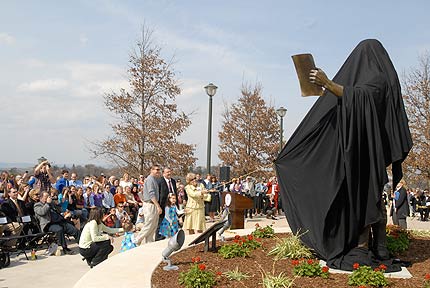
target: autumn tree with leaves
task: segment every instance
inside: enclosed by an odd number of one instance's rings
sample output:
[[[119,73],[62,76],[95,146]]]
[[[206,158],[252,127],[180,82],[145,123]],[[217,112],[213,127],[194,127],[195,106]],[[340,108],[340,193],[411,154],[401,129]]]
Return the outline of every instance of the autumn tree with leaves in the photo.
[[[404,165],[408,172],[407,175],[409,179],[415,182],[427,181],[426,186],[430,187],[430,56],[428,53],[419,57],[419,67],[411,69],[409,73],[404,75],[403,84],[403,96],[409,121],[409,126],[414,144],[406,160]]]
[[[232,167],[232,174],[237,177],[243,175],[256,171],[252,176],[262,175],[267,169],[271,169],[271,164],[278,152],[280,132],[280,127],[274,107],[268,106],[262,96],[262,85],[258,83],[253,87],[243,84],[241,90],[241,96],[236,103],[232,104],[231,107],[226,106],[225,110],[222,115],[223,118],[221,132],[219,132],[220,146],[219,157],[223,164]]]
[[[93,143],[92,151],[96,157],[103,157],[132,174],[147,174],[149,167],[153,163],[171,167],[177,173],[184,173],[195,163],[194,150],[194,145],[186,144],[178,142],[177,137],[183,133],[191,123],[189,116],[178,110],[174,100],[181,94],[172,66],[172,61],[166,62],[160,55],[161,49],[152,43],[152,31],[144,27],[142,31],[142,37],[137,43],[137,47],[130,56],[128,73],[129,89],[123,88],[117,92],[105,93],[104,98],[104,103],[107,108],[115,117],[117,121],[111,124],[113,132],[107,139]]]

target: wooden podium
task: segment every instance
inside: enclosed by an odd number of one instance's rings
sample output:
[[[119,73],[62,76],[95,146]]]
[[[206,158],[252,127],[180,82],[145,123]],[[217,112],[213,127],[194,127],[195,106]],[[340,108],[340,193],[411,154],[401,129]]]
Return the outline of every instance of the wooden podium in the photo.
[[[232,220],[231,229],[244,229],[244,209],[253,209],[253,201],[246,197],[236,193],[227,192],[223,192],[222,195],[223,203],[228,205]]]

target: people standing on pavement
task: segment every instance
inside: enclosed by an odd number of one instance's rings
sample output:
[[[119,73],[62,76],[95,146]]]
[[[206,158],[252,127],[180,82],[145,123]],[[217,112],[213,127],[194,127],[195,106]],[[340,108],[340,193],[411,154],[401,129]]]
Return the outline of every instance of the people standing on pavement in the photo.
[[[143,196],[143,202],[142,206],[144,211],[145,218],[144,219],[144,224],[141,230],[137,236],[137,241],[138,245],[144,244],[150,242],[155,242],[155,235],[158,224],[159,215],[162,213],[162,210],[159,203],[159,188],[157,179],[160,178],[161,174],[160,167],[157,165],[152,165],[150,172],[150,174],[146,179],[144,183]]]

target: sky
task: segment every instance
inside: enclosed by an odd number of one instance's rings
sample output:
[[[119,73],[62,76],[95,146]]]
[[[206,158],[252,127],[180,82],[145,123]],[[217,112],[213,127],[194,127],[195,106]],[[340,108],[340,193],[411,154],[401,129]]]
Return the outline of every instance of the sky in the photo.
[[[102,94],[128,87],[127,74],[129,56],[140,37],[143,25],[153,30],[154,42],[162,48],[162,56],[166,59],[174,58],[174,70],[182,91],[176,100],[179,109],[187,113],[193,112],[191,125],[179,140],[196,146],[197,165],[206,166],[208,111],[208,98],[203,87],[211,82],[219,87],[213,101],[212,165],[218,164],[218,133],[221,128],[221,115],[225,108],[238,100],[242,83],[263,85],[262,95],[269,105],[288,108],[284,121],[284,138],[288,139],[315,101],[316,97],[301,97],[298,81],[291,58],[294,54],[313,53],[317,67],[322,68],[331,79],[357,44],[366,38],[375,38],[381,41],[388,52],[400,77],[412,68],[418,66],[418,57],[430,49],[430,22],[428,18],[430,2],[425,0],[409,1],[328,1],[190,1],[93,1],[0,1],[0,163],[35,163],[42,155],[57,164],[107,164],[105,159],[93,159],[89,150],[90,142],[105,139],[111,132],[109,124],[113,122],[113,117],[104,107]]]

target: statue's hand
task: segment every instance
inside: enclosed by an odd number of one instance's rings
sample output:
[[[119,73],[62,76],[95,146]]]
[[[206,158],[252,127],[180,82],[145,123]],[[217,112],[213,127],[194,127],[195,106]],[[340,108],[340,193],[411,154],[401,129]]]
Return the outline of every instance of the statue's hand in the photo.
[[[310,82],[315,84],[326,88],[326,86],[329,82],[330,81],[326,75],[324,71],[319,68],[318,68],[310,71],[309,78]]]

